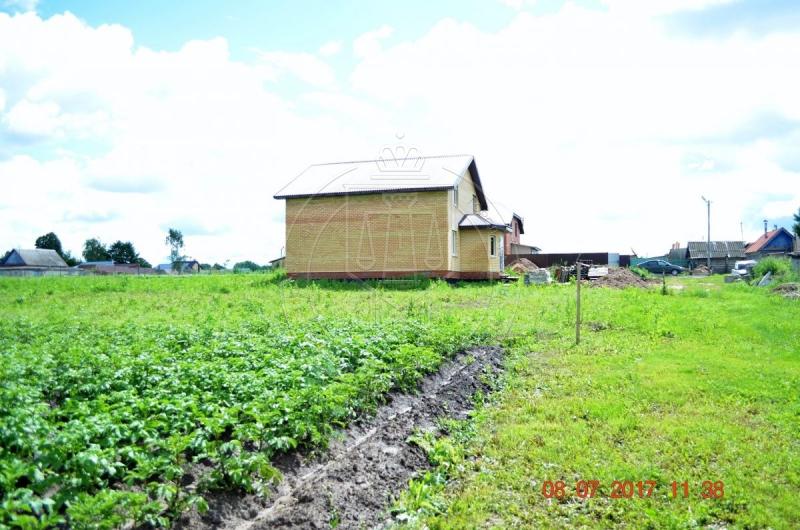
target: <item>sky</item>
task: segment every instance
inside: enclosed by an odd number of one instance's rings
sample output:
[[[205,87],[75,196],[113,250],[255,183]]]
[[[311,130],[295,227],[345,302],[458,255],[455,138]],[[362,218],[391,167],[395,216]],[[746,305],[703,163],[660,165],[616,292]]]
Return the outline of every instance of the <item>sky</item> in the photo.
[[[203,262],[267,261],[280,255],[284,244],[284,204],[272,195],[312,163],[374,159],[386,148],[415,148],[425,155],[474,154],[488,199],[502,211],[513,210],[525,218],[523,241],[549,252],[600,251],[661,255],[674,243],[706,239],[706,205],[700,196],[711,198],[711,239],[753,241],[763,230],[763,221],[788,227],[800,201],[800,8],[785,0],[463,0],[387,2],[347,1],[141,1],[137,3],[45,0],[0,0],[0,249],[32,247],[37,236],[54,231],[67,249],[79,255],[87,238],[131,241],[151,264],[167,261],[166,229],[176,227],[185,234],[186,254]]]

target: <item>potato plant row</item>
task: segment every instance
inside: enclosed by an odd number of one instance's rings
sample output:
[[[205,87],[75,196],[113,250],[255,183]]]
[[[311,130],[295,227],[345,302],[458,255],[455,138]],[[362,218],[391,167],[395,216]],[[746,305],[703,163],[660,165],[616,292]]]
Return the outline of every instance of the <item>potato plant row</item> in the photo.
[[[270,462],[277,454],[292,450],[324,447],[334,429],[345,425],[360,412],[374,408],[392,388],[408,389],[453,351],[487,340],[457,321],[437,322],[410,317],[393,322],[365,322],[359,319],[330,317],[289,324],[273,320],[245,322],[232,329],[214,325],[183,327],[163,324],[128,326],[96,325],[66,321],[35,324],[22,318],[0,321],[0,505],[0,527],[45,528],[63,524],[75,528],[114,528],[123,525],[168,526],[189,507],[205,508],[204,494],[216,490],[236,490],[259,493],[280,475]]]

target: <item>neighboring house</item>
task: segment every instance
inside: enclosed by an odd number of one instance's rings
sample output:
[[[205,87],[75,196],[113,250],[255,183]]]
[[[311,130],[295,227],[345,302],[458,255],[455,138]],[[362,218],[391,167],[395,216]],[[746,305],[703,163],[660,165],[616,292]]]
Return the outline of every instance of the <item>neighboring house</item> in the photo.
[[[312,165],[276,194],[274,198],[286,200],[286,244],[285,267],[289,278],[340,278],[345,279],[392,278],[418,275],[451,279],[481,279],[498,278],[503,271],[506,225],[487,216],[488,205],[474,158],[469,155],[428,157],[391,157],[378,160]]]
[[[58,253],[54,250],[48,249],[14,249],[6,259],[2,266],[7,267],[32,267],[55,268],[67,268],[68,266]]]
[[[283,256],[278,258],[269,261],[269,262],[271,269],[284,268],[285,268],[285,257]]]
[[[539,247],[523,244],[522,245],[520,236],[524,233],[524,221],[522,217],[516,213],[512,213],[510,222],[507,224],[509,231],[505,239],[505,256],[514,255],[535,254],[541,251]]]
[[[711,267],[713,272],[718,273],[725,273],[730,271],[733,267],[736,261],[745,259],[745,243],[741,241],[711,241]],[[687,244],[687,252],[686,257],[689,267],[694,268],[707,265],[708,251],[708,243],[704,241],[690,242]]]
[[[755,258],[770,255],[785,255],[790,253],[794,250],[795,242],[794,236],[785,228],[777,228],[773,230],[766,232],[756,240],[745,247],[745,252],[749,258]]]
[[[177,274],[198,273],[200,270],[200,263],[195,260],[190,260],[186,261],[176,261],[173,268],[173,263],[159,264],[156,268],[157,271],[170,274]]]
[[[4,275],[23,276],[57,275],[66,274],[75,274],[79,271],[73,271],[55,250],[47,249],[13,249],[0,268],[0,274]]]

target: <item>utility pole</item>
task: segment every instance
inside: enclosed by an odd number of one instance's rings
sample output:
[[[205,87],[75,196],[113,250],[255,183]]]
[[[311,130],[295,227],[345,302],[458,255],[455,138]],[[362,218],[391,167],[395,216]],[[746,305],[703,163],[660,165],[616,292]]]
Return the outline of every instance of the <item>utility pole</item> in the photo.
[[[709,274],[711,274],[711,250],[710,227],[710,210],[711,200],[707,199],[703,196],[701,196],[702,200],[706,202],[707,206],[707,267],[709,270]]]

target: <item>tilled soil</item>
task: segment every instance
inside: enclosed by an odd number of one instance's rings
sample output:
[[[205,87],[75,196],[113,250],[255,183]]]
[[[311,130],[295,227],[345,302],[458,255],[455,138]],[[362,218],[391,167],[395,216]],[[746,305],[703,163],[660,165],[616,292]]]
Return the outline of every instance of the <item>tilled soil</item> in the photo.
[[[503,350],[498,347],[481,347],[462,352],[441,367],[438,372],[425,378],[416,394],[393,393],[375,415],[351,426],[335,439],[322,457],[309,459],[298,453],[288,455],[275,465],[283,472],[284,478],[268,498],[227,494],[209,499],[210,510],[205,515],[191,514],[180,521],[178,527],[233,530],[342,528],[347,529],[373,528],[383,526],[389,519],[387,508],[412,477],[430,467],[424,452],[406,440],[416,431],[435,429],[437,419],[442,417],[465,418],[473,407],[473,397],[478,390],[488,391],[488,382],[502,370]]]

